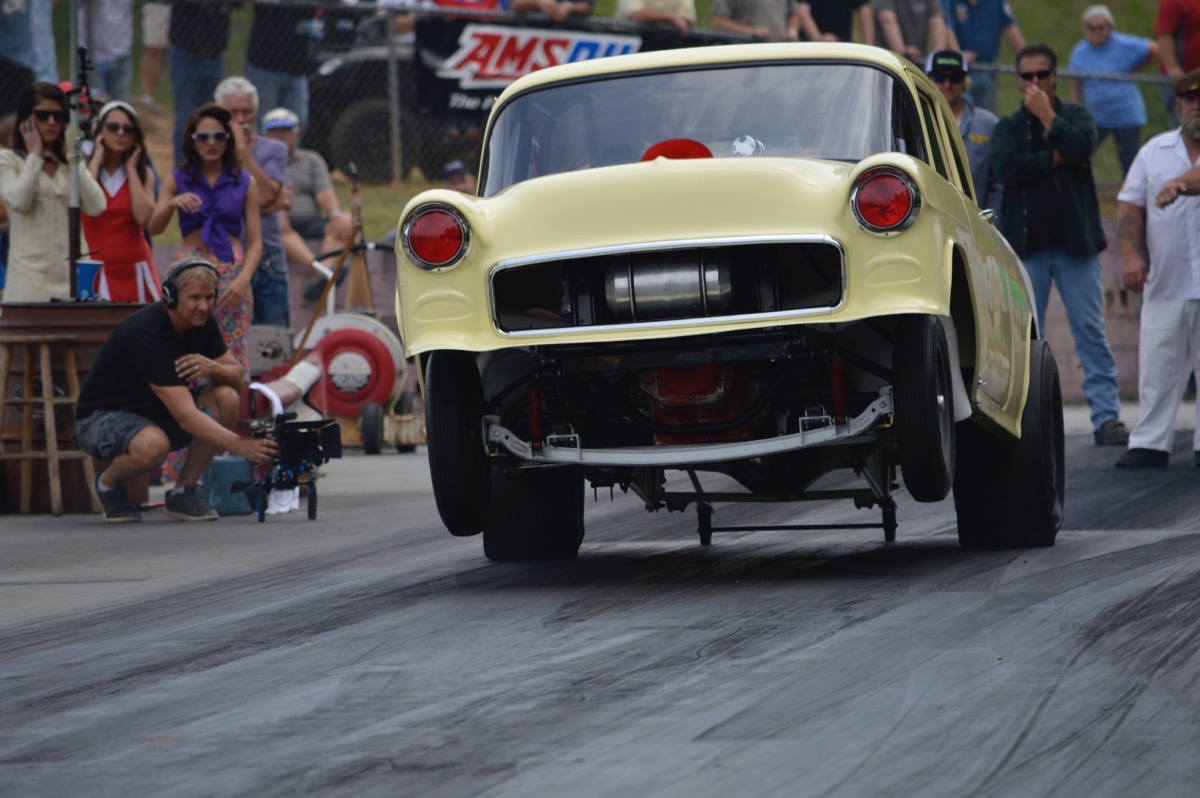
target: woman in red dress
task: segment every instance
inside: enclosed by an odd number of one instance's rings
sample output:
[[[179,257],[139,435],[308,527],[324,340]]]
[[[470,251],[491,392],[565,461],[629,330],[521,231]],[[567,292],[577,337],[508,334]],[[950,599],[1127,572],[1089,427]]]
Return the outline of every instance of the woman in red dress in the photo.
[[[97,118],[94,151],[88,163],[89,170],[103,189],[107,200],[107,209],[101,216],[83,218],[84,231],[93,259],[103,262],[99,296],[115,302],[147,303],[160,300],[159,281],[153,262],[150,246],[144,231],[155,205],[155,179],[145,152],[144,134],[134,109],[125,102],[113,101],[103,106]]]

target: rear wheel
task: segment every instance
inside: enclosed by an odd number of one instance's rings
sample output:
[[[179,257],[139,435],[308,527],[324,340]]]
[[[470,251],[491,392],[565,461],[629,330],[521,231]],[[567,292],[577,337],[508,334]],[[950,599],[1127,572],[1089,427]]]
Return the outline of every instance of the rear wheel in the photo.
[[[907,490],[917,502],[935,502],[944,499],[950,492],[955,473],[956,447],[951,367],[948,346],[941,320],[934,316],[904,316],[898,324],[893,345],[893,398],[901,472]]]
[[[1053,545],[1062,523],[1065,491],[1064,437],[1061,390],[1056,362],[1044,341],[1032,341],[1030,353],[1030,383],[1022,423],[1022,438],[1017,441],[1000,440],[969,420],[961,425],[962,455],[954,486],[960,545],[967,548],[1045,547]]]
[[[318,503],[315,482],[310,482],[308,486],[307,515],[310,520],[315,520],[317,516],[317,509]]]
[[[468,352],[440,350],[430,354],[426,370],[426,439],[432,486],[437,507],[443,522],[453,536],[469,536],[482,532],[488,509],[492,475],[483,440],[483,417],[485,410],[482,386],[474,355]]]
[[[505,473],[497,467],[493,470],[491,502],[483,533],[484,552],[488,559],[503,561],[569,560],[576,557],[584,535],[583,489],[585,484],[582,475],[567,469],[540,469]]]
[[[383,408],[378,402],[369,402],[364,406],[360,415],[359,424],[364,453],[371,455],[379,454],[382,450],[383,432]]]

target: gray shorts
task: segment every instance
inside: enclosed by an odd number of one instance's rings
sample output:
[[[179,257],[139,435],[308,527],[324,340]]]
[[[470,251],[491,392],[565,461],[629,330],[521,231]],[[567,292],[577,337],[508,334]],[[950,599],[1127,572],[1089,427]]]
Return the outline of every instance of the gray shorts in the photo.
[[[166,50],[169,46],[169,34],[171,10],[170,4],[165,2],[146,2],[142,8],[143,43],[145,47],[155,48]]]
[[[137,433],[147,426],[160,426],[155,422],[137,414],[125,411],[95,411],[87,417],[76,422],[74,429],[75,438],[81,449],[96,459],[108,462],[128,452],[130,443]],[[191,436],[176,425],[170,424],[163,428],[170,440],[171,450],[183,448],[190,442]]]

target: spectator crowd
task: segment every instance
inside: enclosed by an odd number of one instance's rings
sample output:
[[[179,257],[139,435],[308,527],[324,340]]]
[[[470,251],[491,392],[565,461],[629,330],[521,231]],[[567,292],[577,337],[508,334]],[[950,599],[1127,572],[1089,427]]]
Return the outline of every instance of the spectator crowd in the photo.
[[[1123,173],[1137,178],[1121,195],[1122,212],[1135,228],[1125,247],[1128,289],[1156,291],[1156,302],[1200,302],[1198,278],[1156,279],[1140,253],[1157,263],[1165,252],[1197,262],[1198,252],[1177,253],[1162,243],[1162,234],[1192,200],[1180,201],[1169,213],[1155,206],[1156,181],[1179,177],[1177,196],[1190,194],[1182,173],[1195,163],[1196,76],[1200,65],[1200,13],[1182,0],[1162,0],[1152,36],[1123,32],[1107,6],[1090,6],[1080,17],[1082,37],[1070,52],[1068,97],[1057,97],[1058,56],[1045,45],[1028,45],[1006,0],[712,0],[711,27],[761,41],[855,41],[887,48],[921,65],[941,91],[959,123],[979,203],[998,212],[1000,226],[1030,268],[1042,322],[1051,282],[1063,293],[1100,445],[1125,445],[1130,435],[1117,416],[1116,369],[1103,326],[1097,253],[1107,244],[1100,226],[1091,162],[1097,148],[1111,136]],[[353,226],[338,204],[328,165],[320,154],[298,146],[310,114],[309,79],[313,38],[320,33],[323,5],[254,2],[242,76],[223,72],[235,2],[79,0],[78,30],[92,62],[86,104],[91,107],[79,185],[85,250],[103,262],[95,291],[106,300],[146,303],[160,300],[168,264],[154,264],[151,240],[176,224],[185,261],[210,263],[214,270],[217,324],[231,358],[246,368],[245,336],[251,323],[289,326],[288,263],[305,268],[321,253],[345,246]],[[58,70],[50,0],[14,0],[0,4],[0,225],[0,299],[11,303],[69,300],[67,264],[68,164],[65,136],[71,97],[80,91]],[[1122,468],[1164,465],[1160,417],[1190,373],[1199,343],[1194,311],[1158,306],[1160,319],[1173,318],[1171,330],[1154,329],[1155,340],[1174,341],[1172,373],[1157,372],[1144,388],[1156,398],[1154,425],[1137,443]],[[1153,157],[1139,155],[1148,115],[1136,85],[1103,77],[1125,75],[1156,66],[1172,81],[1166,99],[1172,114],[1185,114],[1178,163],[1159,152],[1167,145],[1155,137]],[[591,0],[382,0],[396,20],[396,37],[411,37],[414,13],[446,6],[540,14],[555,21],[592,14]],[[699,21],[693,0],[618,0],[617,19],[687,35]],[[172,163],[153,163],[142,117],[166,112],[154,99],[166,75],[173,100]],[[998,117],[995,67],[1006,44],[1014,56],[1023,105]],[[446,187],[473,191],[470,165],[455,161],[443,167]],[[134,82],[134,25],[139,25],[143,45]],[[185,473],[188,464],[167,462],[167,472]]]

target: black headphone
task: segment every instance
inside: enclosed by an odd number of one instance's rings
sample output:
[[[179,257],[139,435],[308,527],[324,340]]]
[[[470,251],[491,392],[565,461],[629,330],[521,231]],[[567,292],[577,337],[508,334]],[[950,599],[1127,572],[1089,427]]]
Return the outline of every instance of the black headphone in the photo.
[[[164,304],[168,309],[177,307],[179,298],[176,280],[181,273],[188,269],[195,267],[201,267],[206,268],[212,272],[214,277],[219,280],[219,272],[213,264],[203,259],[194,258],[182,261],[172,266],[161,285],[161,296]]]

